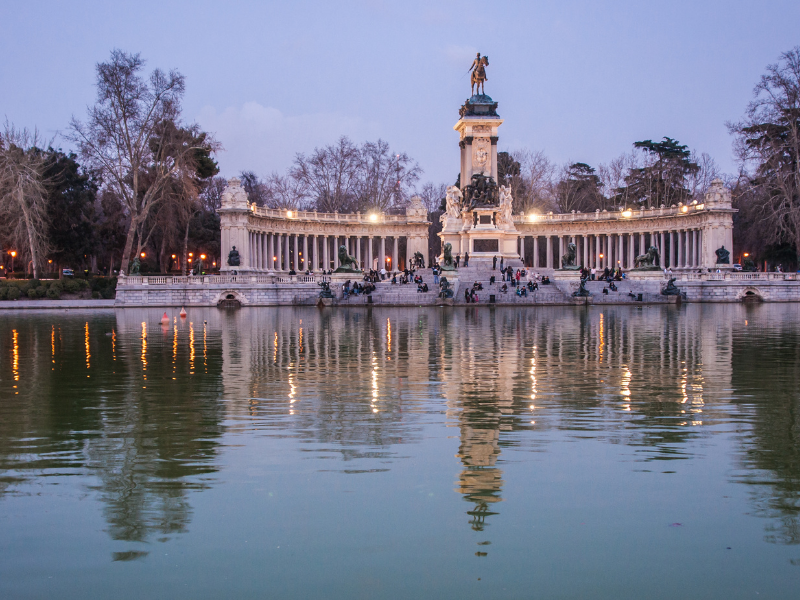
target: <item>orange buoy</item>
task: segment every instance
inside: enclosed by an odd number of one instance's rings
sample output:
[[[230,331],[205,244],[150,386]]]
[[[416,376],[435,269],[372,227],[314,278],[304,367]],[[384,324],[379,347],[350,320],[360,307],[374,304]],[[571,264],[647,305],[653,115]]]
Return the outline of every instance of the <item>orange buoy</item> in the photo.
[[[169,324],[169,317],[168,317],[166,312],[165,312],[161,320],[161,323],[167,325]]]
[[[187,314],[184,307],[182,307],[180,312],[179,314],[181,318],[186,318]]]

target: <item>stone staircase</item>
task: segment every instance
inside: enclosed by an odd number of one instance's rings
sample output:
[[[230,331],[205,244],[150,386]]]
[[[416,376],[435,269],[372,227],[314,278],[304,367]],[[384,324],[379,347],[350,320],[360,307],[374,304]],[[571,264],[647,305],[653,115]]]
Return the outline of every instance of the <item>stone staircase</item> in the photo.
[[[532,306],[539,305],[567,305],[587,303],[586,298],[574,297],[572,293],[578,289],[579,282],[577,278],[564,278],[552,270],[540,269],[537,273],[550,276],[552,284],[539,285],[539,289],[520,297],[507,281],[508,291],[504,293],[500,290],[503,284],[499,269],[493,271],[490,265],[471,265],[467,267],[461,267],[457,272],[445,275],[454,287],[454,305],[466,305],[464,289],[471,288],[477,280],[484,288],[477,292],[479,304],[489,304],[491,295],[495,296],[495,304]],[[391,284],[389,279],[376,283],[376,290],[371,294],[372,302],[367,295],[351,295],[344,300],[340,287],[334,290],[338,305],[430,306],[439,304],[438,287],[433,284],[433,277],[430,270],[419,271],[430,290],[426,293],[418,293],[416,284]],[[589,281],[586,285],[591,295],[587,302],[593,304],[639,304],[638,295],[642,294],[642,303],[667,303],[675,300],[661,295],[657,290],[658,285],[646,285],[642,281],[624,280],[615,284],[619,290],[611,291],[605,281]],[[489,281],[493,275],[497,278],[494,284]],[[604,288],[609,289],[608,294],[602,294]],[[532,275],[534,270],[528,268],[528,273]],[[527,283],[527,279],[523,278],[520,283]]]

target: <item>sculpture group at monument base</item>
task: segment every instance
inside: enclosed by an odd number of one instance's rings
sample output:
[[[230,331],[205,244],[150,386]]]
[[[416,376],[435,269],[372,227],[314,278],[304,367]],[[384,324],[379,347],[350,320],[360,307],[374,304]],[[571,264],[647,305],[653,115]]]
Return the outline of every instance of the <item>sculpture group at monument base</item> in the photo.
[[[518,295],[515,288],[508,284],[506,293],[501,291],[503,283],[497,270],[470,266],[445,274],[453,292],[452,302],[442,303],[429,269],[419,271],[429,288],[429,292],[418,292],[415,284],[392,284],[390,279],[377,282],[375,291],[369,294],[343,296],[343,284],[348,280],[353,284],[362,279],[351,274],[317,275],[230,275],[195,277],[160,277],[134,276],[122,278],[117,288],[115,307],[219,306],[230,300],[241,306],[317,305],[320,295],[320,282],[329,282],[333,298],[329,304],[333,306],[367,306],[372,305],[406,307],[451,304],[457,307],[465,304],[464,289],[471,289],[477,281],[482,288],[476,291],[478,302],[468,306],[512,305],[522,309],[529,306],[586,304],[674,303],[678,301],[676,295],[663,295],[669,281],[661,272],[650,271],[629,273],[624,281],[615,282],[616,291],[603,281],[586,282],[588,297],[573,297],[580,284],[580,272],[551,272],[549,285],[538,283],[538,289]],[[800,302],[800,281],[797,273],[730,273],[675,273],[674,278],[682,300],[693,302],[738,302],[749,300],[772,302]],[[495,282],[491,283],[489,273],[495,273]]]

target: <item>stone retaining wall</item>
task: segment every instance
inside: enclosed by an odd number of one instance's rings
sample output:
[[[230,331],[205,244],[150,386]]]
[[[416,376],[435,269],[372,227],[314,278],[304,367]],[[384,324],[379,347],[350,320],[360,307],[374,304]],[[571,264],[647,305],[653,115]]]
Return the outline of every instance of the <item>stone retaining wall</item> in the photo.
[[[137,306],[214,306],[229,296],[248,306],[313,305],[317,303],[320,289],[316,280],[322,277],[298,277],[268,283],[249,277],[239,277],[237,281],[221,278],[213,282],[209,281],[144,283],[144,277],[132,282],[133,278],[117,287],[116,307]],[[516,305],[627,304],[639,301],[629,295],[642,293],[644,303],[662,303],[675,302],[677,297],[667,297],[659,294],[666,280],[650,278],[639,280],[632,277],[618,284],[619,291],[602,294],[604,284],[598,281],[589,283],[588,288],[592,295],[588,298],[576,298],[571,295],[579,286],[575,278],[560,280],[555,278],[550,286],[544,286],[525,297],[516,296],[512,287],[506,294],[499,291],[500,281],[492,288],[487,280],[482,282],[485,289],[478,293],[480,305],[488,303],[490,295],[495,295],[495,304]],[[676,281],[690,302],[738,302],[749,299],[771,302],[800,302],[800,281],[772,278],[752,279],[709,279],[709,275]],[[428,273],[424,278],[432,289],[427,293],[417,293],[415,284],[393,285],[386,281],[378,283],[371,302],[364,296],[342,297],[341,285],[347,278],[357,282],[358,277],[351,275],[335,276],[330,286],[335,295],[334,303],[340,305],[421,306],[439,303]],[[459,285],[458,279],[450,277],[451,282],[456,286],[455,304],[465,304],[462,285],[472,285],[472,279]]]

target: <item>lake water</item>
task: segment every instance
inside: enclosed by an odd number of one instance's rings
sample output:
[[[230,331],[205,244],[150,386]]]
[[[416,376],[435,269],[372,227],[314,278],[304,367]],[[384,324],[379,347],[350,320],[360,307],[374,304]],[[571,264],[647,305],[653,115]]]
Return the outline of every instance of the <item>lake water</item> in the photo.
[[[170,309],[170,325],[159,324],[163,310],[0,312],[0,597],[5,598],[674,598],[799,598],[800,579],[800,304],[609,307],[357,309],[192,309],[183,321]]]

